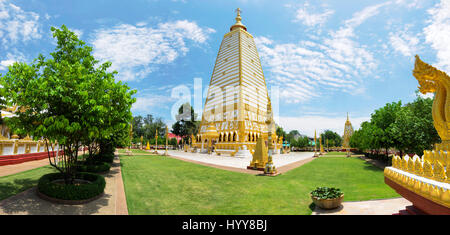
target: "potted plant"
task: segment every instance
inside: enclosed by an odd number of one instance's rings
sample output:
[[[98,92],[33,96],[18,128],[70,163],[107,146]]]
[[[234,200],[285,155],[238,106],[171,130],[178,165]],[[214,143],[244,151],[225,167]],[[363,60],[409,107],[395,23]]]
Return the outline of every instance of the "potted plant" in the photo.
[[[323,209],[333,209],[338,207],[341,205],[344,195],[344,194],[341,190],[336,188],[322,187],[318,187],[310,193],[312,199],[314,203],[314,204]]]

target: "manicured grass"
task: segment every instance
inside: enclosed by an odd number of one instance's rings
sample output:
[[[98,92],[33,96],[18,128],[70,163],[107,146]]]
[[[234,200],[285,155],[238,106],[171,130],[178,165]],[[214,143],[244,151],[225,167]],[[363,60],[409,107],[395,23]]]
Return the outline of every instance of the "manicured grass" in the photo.
[[[309,193],[318,186],[339,187],[345,194],[344,201],[355,201],[399,197],[397,193],[384,183],[382,170],[371,165],[360,159],[354,158],[318,158],[313,161],[279,176],[273,177],[258,176],[227,171],[160,156],[121,156],[122,171],[129,214],[258,214],[311,214],[313,208]]]
[[[45,174],[57,172],[54,167],[49,166],[45,166],[34,169],[7,176],[0,177],[0,200],[2,200],[17,194],[30,188],[37,185],[39,178]]]
[[[150,153],[145,151],[146,150],[135,149],[131,149],[131,152],[134,153]],[[121,153],[126,153],[127,149],[118,149],[118,152]]]
[[[345,155],[348,153],[344,152],[330,152],[326,153],[326,155]]]

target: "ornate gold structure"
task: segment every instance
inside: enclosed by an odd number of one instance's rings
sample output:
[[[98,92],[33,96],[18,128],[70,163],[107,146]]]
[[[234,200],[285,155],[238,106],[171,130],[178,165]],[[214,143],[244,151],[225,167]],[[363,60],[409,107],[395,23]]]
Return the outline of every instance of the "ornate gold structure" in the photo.
[[[323,155],[325,153],[324,150],[322,142],[322,137],[321,139],[322,136],[319,137],[320,147],[320,154]]]
[[[193,147],[199,149],[203,152],[210,151],[210,143],[214,145],[215,152],[219,154],[224,153],[239,156],[251,156],[255,149],[258,137],[268,140],[266,121],[267,106],[269,99],[266,83],[256,46],[252,35],[247,32],[247,27],[241,23],[241,10],[237,9],[236,23],[231,26],[230,31],[224,35],[217,57],[212,75],[207,97],[203,111],[199,134],[195,138],[195,143]],[[271,137],[275,142],[277,138],[274,130]],[[207,132],[213,132],[218,134],[211,135]]]
[[[158,131],[156,128],[155,135],[155,147],[156,145],[154,153],[157,154],[158,154],[158,150],[157,152],[158,148]]]
[[[3,123],[0,127],[0,156],[5,155],[12,155],[32,153],[44,152],[46,148],[43,148],[44,144],[44,140],[34,141],[28,136],[22,139],[19,139],[19,136],[11,132],[10,128]],[[10,107],[6,107],[1,111],[1,118],[10,118],[15,117],[17,112],[22,112],[26,110],[20,108],[16,105]]]
[[[434,125],[438,133],[442,140],[442,144],[436,144],[435,149],[431,151],[425,150],[422,157],[416,156],[411,158],[406,155],[404,157],[398,156],[394,156],[392,162],[392,167],[386,167],[384,173],[385,177],[399,185],[439,205],[450,208],[450,159],[449,152],[450,144],[449,140],[450,127],[449,123],[450,111],[449,105],[450,99],[449,89],[450,79],[448,75],[425,63],[416,54],[416,60],[413,74],[420,84],[419,89],[423,94],[430,92],[435,92],[435,98],[432,111]],[[426,211],[428,208],[423,207],[419,209]]]
[[[350,139],[354,132],[354,130],[350,121],[349,122],[349,117],[347,112],[347,119],[345,123],[344,131],[343,142],[343,147],[341,148],[348,150],[350,147]]]
[[[255,151],[253,154],[253,158],[250,164],[250,165],[246,168],[251,169],[263,170],[268,162],[269,159],[268,154],[268,149],[266,146],[262,137],[259,137],[256,145]]]
[[[170,155],[168,153],[168,132],[169,134],[168,130],[168,126],[166,125],[165,137],[166,141],[165,151],[164,155],[166,156]]]
[[[418,88],[421,93],[424,94],[431,92],[435,93],[432,112],[433,119],[433,123],[443,143],[450,144],[450,78],[445,72],[438,70],[430,65],[424,62],[416,55],[415,67],[413,71],[413,75],[418,81],[420,85]]]
[[[252,169],[264,170],[268,169],[269,173],[273,174],[275,169],[273,165],[272,158],[273,153],[274,149],[274,144],[272,140],[272,131],[275,131],[270,99],[267,105],[267,110],[268,110],[265,124],[267,125],[268,133],[268,146],[265,145],[263,137],[258,137],[256,147],[253,156],[252,160],[247,168]]]

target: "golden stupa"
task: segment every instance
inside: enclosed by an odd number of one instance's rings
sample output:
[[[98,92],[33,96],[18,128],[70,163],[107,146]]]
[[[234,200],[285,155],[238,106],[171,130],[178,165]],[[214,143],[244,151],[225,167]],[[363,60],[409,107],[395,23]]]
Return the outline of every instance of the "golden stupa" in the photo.
[[[236,22],[224,36],[217,57],[212,75],[207,97],[204,108],[199,132],[195,140],[194,148],[199,148],[201,152],[210,152],[212,147],[217,154],[229,154],[233,156],[251,156],[255,149],[258,137],[262,137],[267,142],[268,129],[265,123],[267,116],[267,105],[269,101],[268,91],[256,46],[252,35],[247,32],[246,26],[242,24],[241,11],[238,7]],[[278,151],[277,137],[273,129],[272,139],[275,145],[274,153]]]
[[[354,132],[354,130],[350,121],[349,122],[349,117],[347,112],[347,119],[345,123],[344,130],[343,142],[342,147],[344,149],[349,149],[350,147],[350,139]]]

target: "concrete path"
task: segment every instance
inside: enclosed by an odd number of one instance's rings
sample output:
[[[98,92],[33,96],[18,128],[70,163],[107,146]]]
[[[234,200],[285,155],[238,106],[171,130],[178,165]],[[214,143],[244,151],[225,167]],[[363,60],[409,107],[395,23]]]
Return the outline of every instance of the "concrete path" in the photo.
[[[0,166],[0,177],[14,174],[29,170],[30,170],[44,166],[49,165],[49,161],[47,157],[46,159],[31,161],[18,164],[10,165]]]
[[[14,174],[30,170],[44,166],[51,165],[49,164],[49,160],[50,159],[46,158],[45,159],[32,161],[26,162],[23,163],[10,165],[0,166],[0,177]],[[81,155],[84,153],[81,151],[77,154]]]
[[[65,205],[52,203],[39,198],[36,193],[36,186],[30,189],[2,201],[0,201],[0,215],[81,215],[127,215],[128,213],[120,166],[120,158],[116,155],[109,173],[104,175],[106,182],[106,184],[104,196],[96,200],[86,204],[80,205]]]
[[[370,200],[368,201],[347,202],[343,202],[341,207],[331,210],[325,210],[320,208],[316,206],[314,211],[313,211],[312,215],[391,215],[397,213],[401,210],[405,209],[406,206],[412,205],[411,202],[403,198],[395,198],[393,199]]]
[[[170,150],[169,155],[180,158],[222,166],[246,169],[252,160],[252,156],[244,157],[233,157],[225,155],[218,155],[214,153],[212,154],[194,153],[186,152],[182,151]],[[296,162],[307,159],[312,158],[314,153],[312,152],[292,152],[289,154],[277,154],[273,156],[273,160],[274,164],[277,168]]]
[[[246,169],[252,159],[251,157],[233,157],[224,155],[220,156],[215,154],[211,154],[189,153],[181,151],[169,151],[169,157],[184,161],[190,162],[202,165],[216,168],[231,171],[250,174],[257,175],[262,174],[262,171]],[[299,153],[295,153],[285,154],[278,154],[273,157],[274,164],[277,168],[278,173],[284,173],[288,171],[296,168],[304,164],[313,160],[313,153],[305,152],[307,153]]]

